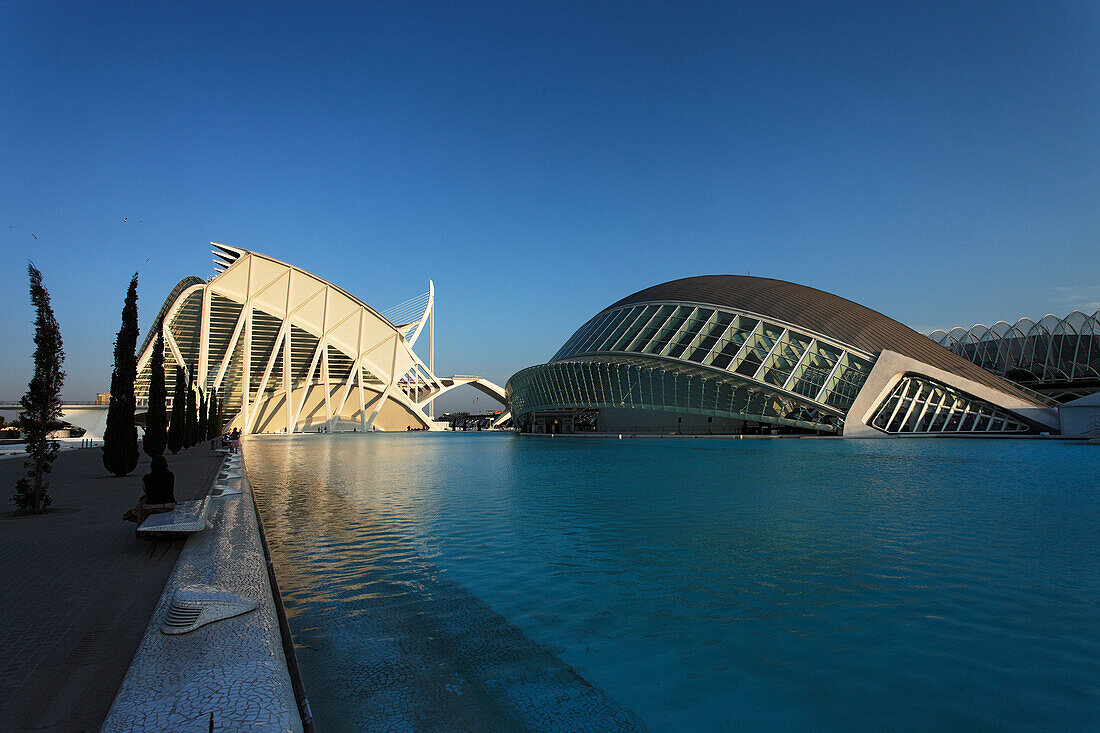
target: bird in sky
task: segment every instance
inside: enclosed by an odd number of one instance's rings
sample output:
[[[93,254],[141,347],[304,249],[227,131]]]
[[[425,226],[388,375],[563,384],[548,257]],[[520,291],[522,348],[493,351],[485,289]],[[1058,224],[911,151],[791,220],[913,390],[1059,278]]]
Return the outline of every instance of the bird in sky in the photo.
[[[123,220],[124,223],[128,221],[128,217],[124,217]]]
[[[33,233],[31,234],[33,238],[37,240],[37,236]]]

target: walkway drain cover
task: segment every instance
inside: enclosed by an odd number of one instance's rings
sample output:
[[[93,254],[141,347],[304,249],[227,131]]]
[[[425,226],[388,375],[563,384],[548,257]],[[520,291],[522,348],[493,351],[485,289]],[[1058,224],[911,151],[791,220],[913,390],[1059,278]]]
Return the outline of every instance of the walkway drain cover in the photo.
[[[170,603],[161,628],[163,634],[180,634],[187,633],[207,624],[248,613],[258,607],[257,603],[237,595],[219,591],[205,586],[188,586],[177,589]]]

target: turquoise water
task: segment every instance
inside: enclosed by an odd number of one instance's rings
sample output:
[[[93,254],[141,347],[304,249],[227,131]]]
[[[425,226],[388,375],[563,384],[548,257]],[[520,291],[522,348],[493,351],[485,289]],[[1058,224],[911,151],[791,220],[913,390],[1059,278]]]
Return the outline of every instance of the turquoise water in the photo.
[[[578,729],[628,727],[637,721],[652,730],[882,730],[1095,730],[1100,708],[1100,448],[1077,443],[1015,440],[621,440],[422,433],[251,438],[244,455],[268,534],[314,712],[325,730],[356,730],[385,722],[397,727],[563,728],[587,719]],[[538,706],[550,698],[584,702],[564,711]]]

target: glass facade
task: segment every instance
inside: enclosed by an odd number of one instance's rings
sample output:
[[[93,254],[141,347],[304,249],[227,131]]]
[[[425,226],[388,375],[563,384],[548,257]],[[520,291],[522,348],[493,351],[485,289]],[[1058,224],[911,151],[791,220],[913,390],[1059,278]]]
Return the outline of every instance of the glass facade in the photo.
[[[730,417],[837,433],[841,424],[840,417],[795,398],[785,395],[766,385],[750,382],[737,375],[643,358],[627,357],[611,360],[589,357],[575,360],[557,361],[523,370],[512,377],[507,386],[507,399],[515,416],[538,411],[565,408],[625,408]]]
[[[1030,432],[1031,428],[1008,414],[979,399],[925,377],[906,375],[897,385],[888,399],[884,401],[870,423],[874,428],[890,434],[954,434],[1023,433]]]
[[[601,313],[582,326],[555,355],[551,363],[587,355],[615,353],[634,354],[698,365],[715,372],[710,378],[715,379],[724,373],[747,385],[758,385],[762,390],[841,415],[850,407],[873,366],[874,358],[790,327],[727,309],[674,303],[631,304]]]

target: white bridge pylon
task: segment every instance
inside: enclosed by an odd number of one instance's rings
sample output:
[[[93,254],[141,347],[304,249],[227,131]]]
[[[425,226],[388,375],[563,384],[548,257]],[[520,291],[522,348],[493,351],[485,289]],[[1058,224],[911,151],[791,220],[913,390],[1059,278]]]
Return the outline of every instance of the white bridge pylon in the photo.
[[[479,377],[438,378],[434,373],[434,284],[429,282],[429,291],[383,315],[344,290],[308,272],[258,253],[213,242],[217,276],[205,283],[194,278],[180,283],[164,306],[166,379],[170,394],[176,365],[182,367],[203,394],[217,393],[229,426],[247,433],[278,433],[350,430],[404,430],[409,427],[443,430],[427,413],[435,399],[456,386],[467,383],[506,405],[503,389]],[[136,390],[139,406],[147,400],[151,357],[155,341],[150,335],[139,358]],[[429,334],[429,356],[427,364],[411,349],[425,329]]]

